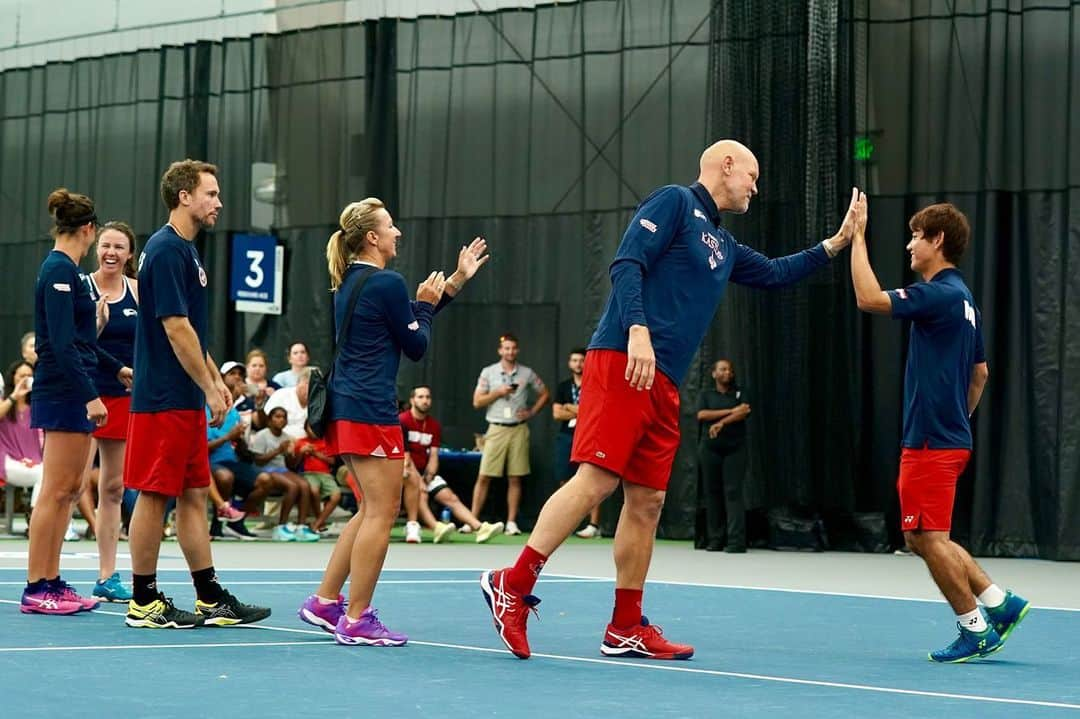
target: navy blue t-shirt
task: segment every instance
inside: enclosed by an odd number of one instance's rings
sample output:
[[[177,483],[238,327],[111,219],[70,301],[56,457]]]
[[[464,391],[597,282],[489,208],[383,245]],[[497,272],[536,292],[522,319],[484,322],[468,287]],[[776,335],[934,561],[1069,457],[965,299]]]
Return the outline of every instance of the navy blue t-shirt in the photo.
[[[96,313],[95,300],[85,276],[69,256],[53,249],[42,263],[35,286],[35,331],[38,360],[34,369],[34,399],[65,400],[84,404],[100,395],[90,374],[100,365],[102,372],[115,376],[122,366],[117,360],[101,350],[96,343]]]
[[[151,236],[140,256],[138,273],[140,304],[136,328],[134,380],[131,412],[158,412],[175,409],[204,411],[205,395],[180,364],[165,332],[161,319],[173,316],[187,317],[198,337],[203,357],[207,348],[207,276],[192,242],[185,240],[168,223]]]
[[[906,448],[970,449],[972,445],[967,398],[974,365],[986,362],[981,330],[981,314],[960,272],[954,268],[946,268],[935,275],[931,280],[888,292],[892,305],[892,317],[912,320],[904,385],[904,430],[902,446]]]
[[[671,185],[656,190],[642,202],[625,233],[609,271],[613,287],[596,330],[590,342],[589,349],[613,349],[626,353],[630,326],[637,324],[648,326],[658,369],[676,384],[680,384],[720,302],[728,281],[753,287],[768,288],[793,284],[828,263],[828,256],[821,245],[784,257],[771,259],[736,241],[720,224],[720,213],[710,195],[698,182],[690,187]]]
[[[133,367],[136,326],[138,311],[138,304],[125,276],[124,281],[124,293],[119,299],[108,302],[109,310],[109,319],[97,338],[98,345],[104,350],[128,367]],[[130,391],[113,375],[97,368],[92,374],[93,380],[101,396],[114,397],[126,396]],[[88,279],[96,300],[101,297],[101,293],[91,274]]]
[[[341,344],[328,390],[330,401],[330,418],[385,426],[399,424],[396,389],[396,378],[402,353],[414,362],[422,358],[430,341],[432,316],[450,301],[449,295],[444,295],[437,308],[428,303],[411,301],[402,275],[390,270],[380,269],[370,275],[359,296],[347,337],[340,338]],[[334,313],[335,327],[342,327],[352,291],[363,269],[372,266],[355,262],[348,268],[341,284],[334,297]]]

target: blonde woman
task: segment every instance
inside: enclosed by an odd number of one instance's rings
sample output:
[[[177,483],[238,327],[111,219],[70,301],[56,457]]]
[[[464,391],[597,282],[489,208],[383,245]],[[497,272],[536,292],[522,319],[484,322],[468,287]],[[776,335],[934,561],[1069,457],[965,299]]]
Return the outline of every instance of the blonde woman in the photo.
[[[352,306],[347,332],[338,337],[339,349],[328,388],[331,411],[326,439],[332,453],[340,455],[360,484],[365,501],[339,537],[318,590],[297,611],[301,619],[332,633],[340,645],[400,646],[407,642],[407,636],[387,629],[371,602],[386,554],[390,532],[399,511],[405,446],[396,407],[396,377],[402,353],[415,362],[422,358],[429,344],[433,315],[450,301],[488,260],[486,241],[479,237],[459,252],[457,270],[447,278],[442,272],[432,272],[418,287],[415,303],[410,301],[403,276],[385,268],[396,256],[401,233],[383,203],[374,197],[347,205],[340,218],[340,229],[331,236],[326,252],[334,297],[335,326],[341,329]],[[348,609],[339,591],[351,576]],[[355,304],[351,302],[355,287],[364,282]]]

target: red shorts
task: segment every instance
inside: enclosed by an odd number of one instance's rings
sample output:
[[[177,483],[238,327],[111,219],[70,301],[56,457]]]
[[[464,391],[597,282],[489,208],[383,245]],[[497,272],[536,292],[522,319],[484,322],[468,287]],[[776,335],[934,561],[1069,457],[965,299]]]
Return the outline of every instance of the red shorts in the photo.
[[[334,420],[329,423],[325,438],[331,453],[337,455],[351,454],[392,459],[403,459],[405,454],[405,445],[400,424],[382,426],[345,420]]]
[[[205,410],[169,410],[155,413],[131,413],[128,429],[124,470],[124,484],[126,488],[177,497],[187,489],[208,487],[211,479],[207,446],[207,426]]]
[[[902,531],[911,531],[919,529],[930,531],[950,531],[956,484],[970,457],[970,449],[924,449],[902,448],[900,471],[897,485],[900,501]]]
[[[101,398],[108,412],[106,424],[96,429],[92,436],[98,439],[121,440],[126,440],[129,421],[129,411],[131,400],[131,395],[113,397],[103,396]]]
[[[651,391],[634,390],[625,378],[627,353],[611,350],[590,350],[586,356],[578,418],[571,455],[571,462],[592,464],[612,472],[628,482],[660,490],[667,489],[675,456],[680,443],[679,414],[680,399],[678,389],[669,378],[657,371]]]

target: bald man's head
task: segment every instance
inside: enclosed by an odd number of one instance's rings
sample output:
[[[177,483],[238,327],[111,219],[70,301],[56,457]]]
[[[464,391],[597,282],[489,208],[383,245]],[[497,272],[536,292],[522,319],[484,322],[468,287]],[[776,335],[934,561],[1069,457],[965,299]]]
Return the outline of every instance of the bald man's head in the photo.
[[[726,139],[715,143],[704,150],[700,159],[700,174],[698,180],[710,193],[719,210],[740,213],[744,213],[748,210],[751,197],[757,194],[756,184],[759,174],[758,162],[752,152],[744,145],[734,140]]]

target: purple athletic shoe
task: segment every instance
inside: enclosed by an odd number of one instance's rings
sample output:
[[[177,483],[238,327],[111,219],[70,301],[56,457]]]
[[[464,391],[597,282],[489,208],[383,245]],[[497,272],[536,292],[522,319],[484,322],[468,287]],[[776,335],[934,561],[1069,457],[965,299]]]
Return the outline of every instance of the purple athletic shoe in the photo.
[[[79,603],[67,600],[55,587],[47,584],[34,593],[24,589],[21,600],[20,611],[25,614],[34,613],[56,615],[71,615],[83,610],[83,606]]]
[[[337,625],[334,634],[336,643],[346,645],[389,646],[404,646],[409,638],[403,634],[392,632],[378,619],[378,611],[369,605],[358,620],[353,621],[348,616],[343,614]]]
[[[78,594],[71,586],[61,579],[57,579],[53,584],[54,590],[66,601],[79,604],[82,610],[86,611],[90,611],[98,607],[99,603],[98,599],[84,597]]]
[[[328,604],[321,601],[315,594],[309,596],[298,610],[297,614],[302,621],[317,627],[329,633],[334,634],[338,623],[345,612],[346,602],[342,595],[338,595],[337,602]]]

